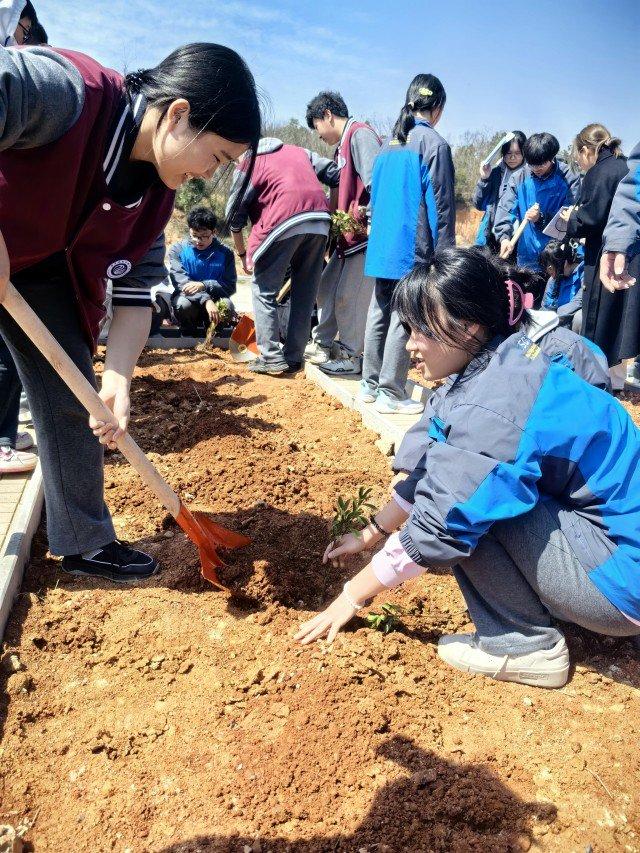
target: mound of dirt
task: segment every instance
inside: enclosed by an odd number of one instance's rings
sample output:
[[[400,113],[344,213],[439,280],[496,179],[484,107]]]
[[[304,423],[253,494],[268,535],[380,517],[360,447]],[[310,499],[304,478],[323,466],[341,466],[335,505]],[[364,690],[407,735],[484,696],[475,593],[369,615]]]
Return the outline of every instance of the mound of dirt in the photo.
[[[402,606],[402,630],[384,637],[359,618],[330,646],[299,647],[291,639],[298,625],[338,592],[346,572],[321,565],[334,499],[371,485],[377,505],[386,500],[390,468],[359,420],[300,376],[279,379],[252,375],[226,358],[191,352],[148,352],[142,358],[133,387],[134,435],[189,506],[211,511],[213,519],[251,537],[250,547],[230,553],[222,577],[244,597],[226,598],[200,577],[195,548],[148,494],[119,454],[108,455],[105,492],[120,535],[158,556],[163,571],[142,585],[128,588],[65,576],[47,552],[42,529],[6,634],[1,670],[0,823],[28,826],[27,849],[38,851],[222,852],[313,851],[448,851],[639,851],[640,771],[638,755],[640,652],[630,643],[567,630],[575,672],[563,691],[541,691],[466,676],[448,668],[435,654],[439,635],[469,629],[464,603],[449,573],[431,573],[378,600]],[[622,398],[637,419],[639,397]]]

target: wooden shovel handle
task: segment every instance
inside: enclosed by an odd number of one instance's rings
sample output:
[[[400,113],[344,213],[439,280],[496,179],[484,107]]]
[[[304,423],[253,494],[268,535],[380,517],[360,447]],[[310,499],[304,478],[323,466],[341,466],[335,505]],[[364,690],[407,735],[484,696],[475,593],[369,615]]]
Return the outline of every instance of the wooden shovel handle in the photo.
[[[510,241],[511,250],[513,250],[518,241],[526,227],[529,223],[527,219],[523,217],[523,220],[519,223],[518,227],[515,232]]]
[[[8,283],[6,295],[2,305],[51,365],[56,372],[82,404],[89,414],[98,420],[117,425],[114,415],[98,394],[91,384],[83,375],[57,341],[11,283]],[[116,442],[119,449],[138,473],[140,477],[172,515],[176,518],[180,510],[180,499],[162,477],[127,431]]]

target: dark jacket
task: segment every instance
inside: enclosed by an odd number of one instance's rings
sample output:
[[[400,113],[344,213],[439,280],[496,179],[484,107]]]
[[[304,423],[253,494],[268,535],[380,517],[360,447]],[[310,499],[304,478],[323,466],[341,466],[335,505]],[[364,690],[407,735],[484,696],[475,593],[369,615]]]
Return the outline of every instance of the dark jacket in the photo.
[[[634,288],[627,292],[621,291],[612,294],[602,286],[599,276],[599,267],[603,235],[617,187],[628,171],[626,158],[613,156],[609,149],[603,149],[593,167],[586,172],[578,199],[568,223],[567,232],[568,237],[585,238],[585,259],[582,334],[597,344],[605,353],[612,366],[623,358],[635,356],[640,352],[640,293],[636,293]]]
[[[485,213],[480,223],[476,238],[476,245],[490,245],[493,237],[493,228],[497,206],[507,188],[511,178],[518,175],[524,167],[524,164],[511,171],[503,161],[494,167],[486,180],[482,178],[477,182],[473,197],[473,204],[476,209]]]

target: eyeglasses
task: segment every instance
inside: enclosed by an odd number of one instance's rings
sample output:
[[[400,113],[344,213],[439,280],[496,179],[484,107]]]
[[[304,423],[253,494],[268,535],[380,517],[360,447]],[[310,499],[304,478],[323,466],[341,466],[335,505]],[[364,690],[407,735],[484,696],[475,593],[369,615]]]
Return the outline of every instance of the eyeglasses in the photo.
[[[20,22],[18,22],[18,27],[22,30],[23,36],[23,44],[25,44],[30,40],[32,27],[26,27]]]
[[[516,158],[521,157],[522,155],[520,151],[508,151],[504,156],[505,159]]]

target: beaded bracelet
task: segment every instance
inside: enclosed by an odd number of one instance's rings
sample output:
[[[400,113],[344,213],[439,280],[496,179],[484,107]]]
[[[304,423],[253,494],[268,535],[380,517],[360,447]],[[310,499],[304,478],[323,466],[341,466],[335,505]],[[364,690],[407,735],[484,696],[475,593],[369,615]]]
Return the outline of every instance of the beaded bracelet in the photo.
[[[363,605],[358,604],[353,598],[350,593],[347,587],[348,587],[349,581],[346,581],[343,587],[343,594],[347,602],[352,608],[354,611],[354,613],[362,609]]]
[[[381,535],[388,537],[390,534],[390,532],[386,531],[378,522],[373,513],[370,517],[370,522]]]

